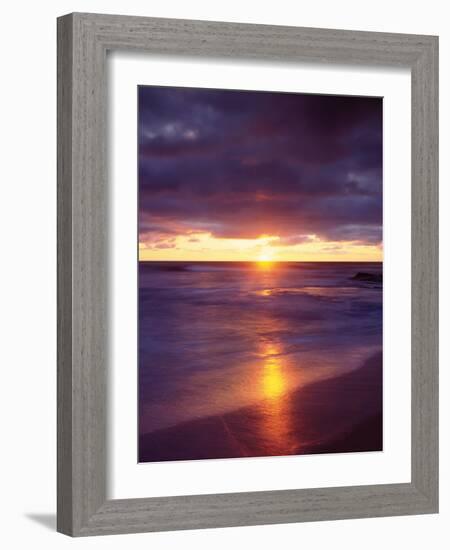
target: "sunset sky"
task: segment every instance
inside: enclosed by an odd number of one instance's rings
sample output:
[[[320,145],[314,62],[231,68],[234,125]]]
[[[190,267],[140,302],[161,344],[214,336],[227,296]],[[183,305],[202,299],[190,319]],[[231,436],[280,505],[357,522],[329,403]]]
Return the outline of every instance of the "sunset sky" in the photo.
[[[372,98],[139,86],[139,260],[222,261],[382,261],[382,99]]]

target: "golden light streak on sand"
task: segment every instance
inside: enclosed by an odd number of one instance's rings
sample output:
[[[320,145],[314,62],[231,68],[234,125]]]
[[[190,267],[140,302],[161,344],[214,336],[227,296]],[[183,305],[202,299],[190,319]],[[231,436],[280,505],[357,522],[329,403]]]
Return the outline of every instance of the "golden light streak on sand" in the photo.
[[[262,401],[262,415],[261,430],[265,441],[269,448],[268,451],[272,454],[282,453],[294,448],[297,442],[292,436],[292,423],[290,407],[290,402],[288,394],[290,388],[283,356],[279,347],[273,343],[264,343],[262,347],[262,367],[260,384]]]

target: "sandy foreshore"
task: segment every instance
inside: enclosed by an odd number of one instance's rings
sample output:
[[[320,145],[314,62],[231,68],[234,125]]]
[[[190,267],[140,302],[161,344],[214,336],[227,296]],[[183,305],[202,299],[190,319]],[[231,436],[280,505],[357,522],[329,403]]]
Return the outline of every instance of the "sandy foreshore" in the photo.
[[[139,441],[139,462],[148,462],[243,457],[274,456],[320,453],[377,451],[382,450],[382,355],[380,351],[358,369],[340,376],[307,385],[276,400],[268,400],[224,414],[194,420],[142,435]]]

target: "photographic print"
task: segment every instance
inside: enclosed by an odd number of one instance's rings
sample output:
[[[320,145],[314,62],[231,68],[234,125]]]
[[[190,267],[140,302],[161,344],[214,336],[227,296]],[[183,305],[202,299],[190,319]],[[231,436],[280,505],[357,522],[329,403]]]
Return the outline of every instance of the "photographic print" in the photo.
[[[138,461],[143,462],[234,458],[373,451],[382,451],[383,430],[382,401],[382,98],[152,86],[138,86],[138,148],[139,286]]]

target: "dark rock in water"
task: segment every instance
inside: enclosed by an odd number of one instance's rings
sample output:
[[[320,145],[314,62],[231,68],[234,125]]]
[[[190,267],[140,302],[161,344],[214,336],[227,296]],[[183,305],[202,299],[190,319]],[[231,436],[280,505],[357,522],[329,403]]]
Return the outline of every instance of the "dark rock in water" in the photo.
[[[359,272],[351,278],[353,279],[351,280],[356,280],[365,282],[382,283],[382,273],[375,273]]]

